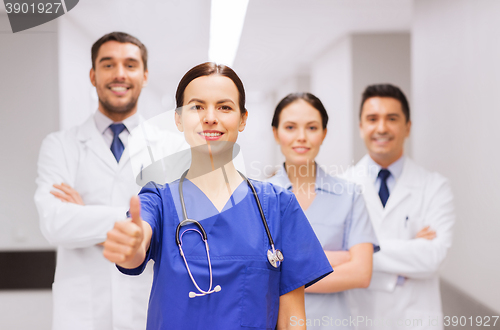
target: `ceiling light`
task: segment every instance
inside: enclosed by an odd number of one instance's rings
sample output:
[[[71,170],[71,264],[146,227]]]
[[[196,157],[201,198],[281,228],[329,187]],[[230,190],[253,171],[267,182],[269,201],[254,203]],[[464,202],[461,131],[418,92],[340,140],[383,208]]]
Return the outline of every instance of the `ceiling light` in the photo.
[[[210,35],[208,60],[221,64],[232,66],[235,58],[239,44],[249,0],[212,0],[211,5]]]

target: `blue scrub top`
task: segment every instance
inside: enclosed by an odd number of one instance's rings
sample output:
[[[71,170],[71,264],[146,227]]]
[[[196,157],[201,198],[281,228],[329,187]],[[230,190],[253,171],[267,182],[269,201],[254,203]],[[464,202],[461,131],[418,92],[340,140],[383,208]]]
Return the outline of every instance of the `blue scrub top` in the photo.
[[[149,259],[154,259],[154,279],[149,305],[147,329],[274,329],[277,322],[279,303],[279,296],[305,285],[309,286],[333,271],[316,236],[293,193],[271,184],[252,180],[263,208],[276,248],[283,252],[284,260],[279,268],[272,267],[267,260],[267,251],[270,247],[254,196],[246,182],[239,185],[220,214],[207,197],[190,180],[184,180],[183,190],[188,217],[200,221],[207,233],[213,274],[213,287],[220,284],[222,291],[201,297],[189,298],[189,291],[198,293],[189,276],[175,240],[175,230],[181,218],[180,201],[178,191],[178,181],[163,186],[151,183],[142,189],[140,193],[142,219],[151,225],[153,232],[150,248],[144,264],[134,270],[119,268],[124,274],[135,275],[141,273]],[[182,247],[193,276],[201,289],[207,290],[209,286],[209,268],[204,244],[197,232],[189,231],[183,237]],[[187,229],[198,227],[190,224],[183,227],[180,233]]]
[[[362,243],[372,243],[376,253],[380,248],[369,217],[361,191],[360,186],[337,177],[329,176],[320,166],[316,166],[315,198],[305,213],[317,236],[324,250],[331,251],[349,250],[352,246]],[[308,329],[330,329],[334,327],[338,329],[351,329],[349,319],[351,315],[346,297],[344,292],[324,294],[314,294],[306,293],[306,315],[309,322]],[[268,181],[291,191],[292,185],[284,167],[283,167]]]

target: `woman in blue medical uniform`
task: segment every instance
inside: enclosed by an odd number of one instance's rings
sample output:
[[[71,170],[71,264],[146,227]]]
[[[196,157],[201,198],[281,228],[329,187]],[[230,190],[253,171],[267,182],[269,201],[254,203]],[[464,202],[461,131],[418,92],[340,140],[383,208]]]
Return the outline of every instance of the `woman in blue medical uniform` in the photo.
[[[177,181],[164,185],[149,183],[137,197],[131,199],[130,210],[131,221],[117,222],[104,243],[104,256],[115,263],[123,273],[131,275],[140,274],[149,260],[154,260],[154,279],[149,305],[147,329],[300,329],[305,329],[304,289],[333,271],[323,250],[293,193],[269,183],[247,181],[233,166],[233,146],[246,124],[245,94],[242,83],[234,71],[223,65],[204,63],[193,68],[181,79],[176,94],[177,110],[175,116],[177,126],[191,147],[192,164],[189,170]]]
[[[275,139],[285,157],[285,163],[269,181],[286,189],[294,192],[335,271],[330,275],[306,290],[306,313],[308,321],[308,328],[315,329],[351,329],[350,314],[344,290],[367,287],[371,280],[373,252],[379,249],[377,241],[359,187],[342,179],[329,175],[314,161],[327,132],[328,115],[321,101],[311,93],[295,93],[287,96],[279,103],[275,111],[272,124]]]

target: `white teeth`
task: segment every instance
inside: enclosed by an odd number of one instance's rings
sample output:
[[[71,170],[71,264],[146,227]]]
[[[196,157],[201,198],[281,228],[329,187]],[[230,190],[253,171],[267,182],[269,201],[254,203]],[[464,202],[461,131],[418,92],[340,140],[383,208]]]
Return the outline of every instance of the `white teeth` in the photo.
[[[202,133],[200,134],[206,137],[216,137],[222,135],[222,133]]]
[[[116,86],[115,87],[111,87],[111,90],[119,92],[126,91],[127,89],[126,87]]]

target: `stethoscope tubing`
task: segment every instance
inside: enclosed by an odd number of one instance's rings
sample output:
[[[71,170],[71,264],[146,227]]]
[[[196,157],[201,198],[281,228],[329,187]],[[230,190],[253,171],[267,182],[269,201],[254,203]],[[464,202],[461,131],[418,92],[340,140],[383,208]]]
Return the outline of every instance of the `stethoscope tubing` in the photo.
[[[191,279],[196,288],[200,293],[189,292],[189,297],[193,298],[197,296],[202,296],[210,294],[214,292],[219,292],[221,289],[219,285],[212,289],[213,281],[211,261],[209,253],[209,249],[207,235],[202,225],[197,221],[188,218],[183,194],[183,182],[189,170],[186,170],[181,177],[179,184],[179,193],[183,216],[183,220],[177,225],[176,232],[176,241],[181,255],[184,261],[186,268]],[[208,262],[210,278],[209,290],[205,291],[200,288],[196,282],[191,272],[184,253],[182,249],[182,236],[189,231],[196,231],[201,237],[205,244]],[[264,226],[272,251],[268,249],[268,260],[276,269],[283,260],[283,255],[280,250],[276,250],[274,244],[259,198],[255,188],[248,178],[238,171],[240,175],[247,183],[251,189],[258,207],[261,216],[261,220]],[[193,229],[186,229],[179,237],[180,229],[184,224],[192,223],[197,226],[199,230]]]
[[[180,226],[184,225],[184,222],[188,222],[195,223],[200,229],[203,234],[203,239],[206,240],[207,238],[206,234],[202,226],[197,221],[188,219],[187,214],[184,198],[182,192],[183,182],[189,170],[186,170],[181,177],[179,184],[179,193],[181,205],[183,216],[183,220],[177,228],[176,237],[177,244],[179,244],[179,234]],[[238,172],[240,175],[247,183],[250,187],[254,196],[256,202],[261,216],[261,220],[263,224],[270,244],[274,251],[274,241],[273,241],[261,203],[255,188],[249,179],[239,171]]]
[[[246,180],[247,183],[250,187],[254,195],[261,217],[262,222],[265,228],[268,238],[269,242],[273,249],[274,251],[274,242],[270,233],[270,232],[265,215],[256,191],[253,185],[247,177],[243,175],[239,170],[238,172],[243,179]]]
[[[209,249],[208,244],[206,240],[204,240],[207,255],[209,271],[210,279],[209,289],[206,291],[202,290],[197,284],[197,283],[194,279],[189,267],[183,251],[181,245],[179,245],[180,252],[183,259],[189,275],[193,283],[199,292],[206,295],[211,293],[212,289],[213,282],[212,281],[213,276],[212,275],[212,271],[211,262],[209,254]],[[187,229],[185,232],[188,231]]]

